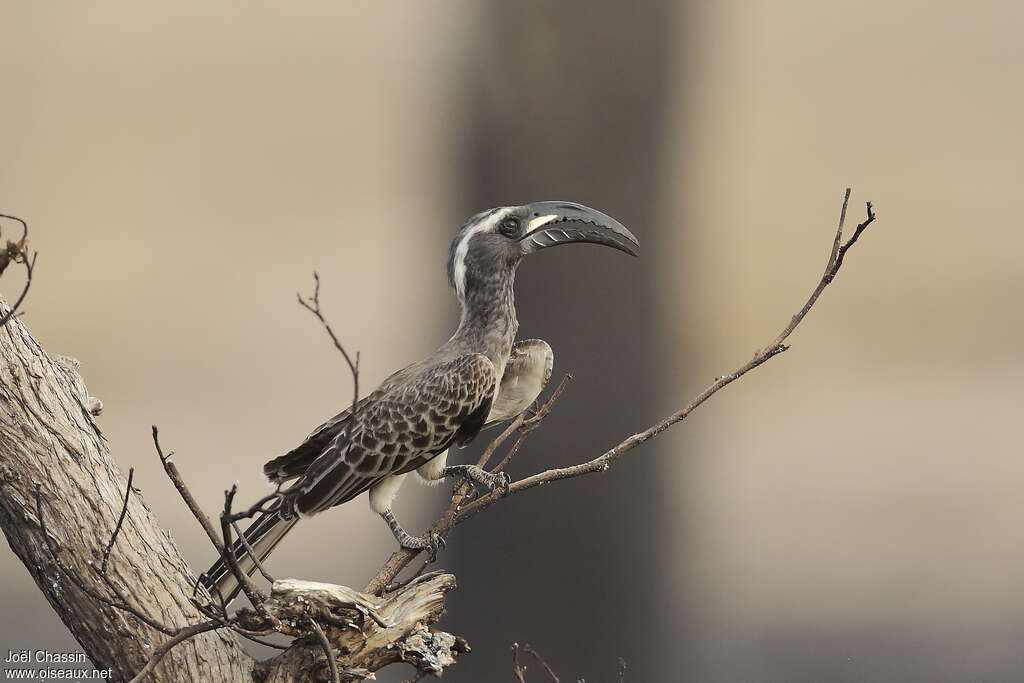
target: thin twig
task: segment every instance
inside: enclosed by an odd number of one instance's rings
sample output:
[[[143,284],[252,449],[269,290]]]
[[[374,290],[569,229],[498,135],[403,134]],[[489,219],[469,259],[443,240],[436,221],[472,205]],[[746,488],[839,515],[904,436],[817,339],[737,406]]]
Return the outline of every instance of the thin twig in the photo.
[[[521,666],[519,659],[519,647],[518,643],[512,643],[511,650],[513,662],[513,672],[518,683],[526,683],[525,672],[525,667]]]
[[[618,672],[618,683],[625,683],[625,675],[627,668],[627,661],[623,658],[621,656],[618,660],[619,667]]]
[[[330,670],[332,683],[340,683],[340,679],[336,661],[333,649],[328,639],[321,626],[314,620],[310,618],[309,622],[311,629],[317,637],[321,646],[325,653]]]
[[[122,508],[117,522],[102,556],[100,572],[106,574],[109,557],[118,536],[120,532],[127,513],[130,496],[133,490],[133,485],[134,467],[131,467],[129,470]]]
[[[549,665],[537,651],[532,648],[529,644],[525,644],[523,649],[528,654],[534,657],[541,665],[554,682],[555,683],[560,683],[559,677],[555,673]]]
[[[225,627],[224,623],[213,620],[184,627],[175,632],[170,638],[159,645],[141,670],[128,683],[139,683],[152,673],[156,666],[166,654],[179,644],[199,634]]]
[[[11,307],[0,319],[0,328],[16,315],[18,310],[25,299],[31,286],[35,264],[38,253],[34,252],[30,258],[27,251],[28,224],[23,220],[13,215],[0,214],[0,219],[8,219],[20,223],[22,227],[22,235],[19,241],[9,240],[0,257],[0,273],[2,273],[11,262],[22,263],[26,270],[26,279],[23,289]]]
[[[34,269],[38,253],[33,253],[30,259],[25,253],[18,261],[24,265],[26,270],[26,280],[21,292],[9,310],[0,319],[0,327],[6,325],[16,314],[26,297],[32,283]]]
[[[131,605],[118,595],[120,602],[98,593],[67,566],[61,559],[46,524],[42,503],[41,485],[36,482],[34,492],[37,518],[41,533],[50,556],[54,564],[66,578],[72,582],[79,590],[89,597],[112,608],[131,614],[144,623],[154,629],[168,635],[174,634],[176,630],[158,622]]]
[[[268,507],[268,503],[276,503],[281,499],[280,484],[277,489],[273,492],[262,497],[248,508],[240,512],[232,512],[227,516],[228,521],[233,523],[243,519],[251,518],[259,514],[270,512],[276,509],[273,505]]]
[[[152,437],[159,458],[166,474],[179,493],[186,505],[203,528],[209,539],[215,547],[220,555],[224,555],[224,547],[209,518],[198,504],[185,483],[172,459],[174,453],[170,452],[165,456],[160,444],[158,434],[158,428],[153,424],[152,429]]]
[[[627,438],[603,454],[591,460],[573,466],[551,469],[514,482],[507,493],[490,492],[463,508],[455,520],[457,525],[493,505],[504,496],[516,494],[543,484],[609,470],[612,463],[641,444],[657,436],[686,417],[717,392],[764,363],[789,349],[785,342],[795,329],[805,318],[825,288],[833,281],[839,270],[844,256],[864,231],[876,218],[871,205],[867,202],[867,218],[858,226],[849,241],[842,243],[842,235],[850,192],[849,187],[845,193],[839,222],[824,273],[804,305],[769,345],[756,351],[751,359],[730,374],[719,377],[683,408],[648,428]]]
[[[244,534],[239,528],[236,522],[231,522],[234,531],[247,554],[252,560],[258,570],[265,579],[272,584],[275,580],[265,568],[260,559],[251,546]]]
[[[231,511],[234,497],[237,492],[237,485],[233,485],[231,489],[225,492],[225,498],[224,507],[220,517],[224,551],[223,556],[227,565],[233,574],[252,605],[266,618],[273,619],[263,604],[266,597],[258,588],[246,572],[241,570],[233,547],[231,525],[234,520]]]
[[[360,355],[357,350],[354,360],[350,355],[337,336],[321,311],[319,296],[320,288],[320,279],[318,274],[315,270],[313,274],[315,285],[313,295],[306,300],[301,294],[297,294],[298,303],[312,313],[319,321],[331,339],[335,347],[342,355],[349,367],[353,380],[352,414],[355,415],[359,397],[359,371]]]

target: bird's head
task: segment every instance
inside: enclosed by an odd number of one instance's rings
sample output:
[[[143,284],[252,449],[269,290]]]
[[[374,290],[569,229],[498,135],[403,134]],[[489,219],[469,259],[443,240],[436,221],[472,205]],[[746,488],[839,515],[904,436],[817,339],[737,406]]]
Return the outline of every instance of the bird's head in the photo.
[[[592,243],[608,246],[638,257],[638,242],[634,235],[620,223],[604,213],[577,203],[561,201],[541,201],[520,206],[500,207],[482,212],[470,218],[460,229],[451,245],[448,264],[449,280],[461,298],[465,295],[468,282],[513,271],[523,257],[549,247],[565,244]]]

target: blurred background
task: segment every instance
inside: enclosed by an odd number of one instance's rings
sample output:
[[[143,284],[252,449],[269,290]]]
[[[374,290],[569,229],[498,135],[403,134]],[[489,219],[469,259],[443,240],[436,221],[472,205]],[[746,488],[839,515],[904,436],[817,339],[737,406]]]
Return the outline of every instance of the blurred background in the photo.
[[[427,3],[210,3],[187,0],[173,4],[4,2],[0,37],[0,210],[28,219],[39,261],[24,320],[49,352],[77,356],[91,391],[106,404],[100,421],[121,467],[136,466],[136,482],[197,571],[212,561],[209,546],[160,470],[148,437],[155,422],[199,499],[212,510],[235,479],[246,498],[263,494],[258,468],[351,400],[347,370],[314,320],[294,302],[321,272],[323,306],[349,348],[361,350],[364,388],[444,342],[458,319],[443,271],[449,240],[465,217],[490,206],[554,198],[584,202],[620,218],[642,240],[641,260],[589,246],[545,252],[519,270],[521,337],[545,337],[556,350],[556,371],[577,378],[511,468],[515,476],[588,458],[676,409],[773,338],[820,278],[845,186],[854,186],[853,223],[872,199],[879,217],[783,355],[743,379],[606,474],[533,490],[460,527],[438,565],[460,576],[443,628],[468,637],[475,650],[447,673],[452,681],[509,681],[511,642],[530,642],[566,680],[613,681],[619,656],[628,661],[627,681],[1018,681],[1023,678],[1024,462],[1018,437],[1024,378],[1022,287],[1024,9],[1018,2],[641,2],[449,0]],[[300,525],[270,564],[276,574],[362,586],[394,546],[384,524],[360,500]],[[0,648],[76,648],[13,554],[0,553],[0,596],[9,618],[0,623]],[[407,485],[396,509],[409,528],[420,530],[447,501],[447,493]],[[21,284],[8,272],[0,288],[11,299]],[[401,682],[409,672],[395,668],[378,678]]]

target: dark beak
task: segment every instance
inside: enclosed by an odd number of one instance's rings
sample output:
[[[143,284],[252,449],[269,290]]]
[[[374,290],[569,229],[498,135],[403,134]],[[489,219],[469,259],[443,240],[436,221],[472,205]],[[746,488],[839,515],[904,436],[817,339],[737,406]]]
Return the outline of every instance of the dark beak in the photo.
[[[558,201],[545,201],[528,204],[529,213],[526,219],[526,232],[520,240],[524,253],[530,253],[556,245],[574,243],[593,243],[608,246],[625,252],[633,256],[638,256],[638,242],[635,236],[619,222],[604,213],[580,204]],[[563,225],[576,222],[577,226]]]

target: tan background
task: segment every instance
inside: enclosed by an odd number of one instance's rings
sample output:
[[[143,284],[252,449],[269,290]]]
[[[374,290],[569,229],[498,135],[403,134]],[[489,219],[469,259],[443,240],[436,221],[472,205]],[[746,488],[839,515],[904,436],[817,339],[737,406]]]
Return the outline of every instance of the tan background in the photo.
[[[660,510],[650,525],[665,533],[644,557],[601,554],[602,585],[616,594],[631,591],[640,565],[656,567],[658,607],[534,642],[553,657],[564,679],[612,680],[617,655],[630,660],[633,681],[1012,681],[1024,678],[1021,517],[1024,470],[1016,433],[1024,379],[1020,199],[1024,11],[1012,3],[762,3],[734,1],[673,4],[662,141],[656,158],[610,160],[607,174],[628,176],[630,164],[642,163],[657,175],[655,222],[631,226],[650,249],[641,264],[656,280],[636,346],[659,362],[651,419],[668,412],[767,342],[796,309],[820,274],[844,185],[855,185],[854,218],[869,197],[881,216],[784,355],[721,395],[655,446],[634,455],[663,464],[659,490],[627,493],[654,497]],[[213,508],[232,479],[254,496],[261,490],[256,468],[348,400],[350,385],[326,339],[293,299],[316,268],[324,275],[324,305],[349,344],[363,351],[364,387],[444,341],[456,317],[442,270],[449,237],[464,216],[481,209],[465,197],[466,74],[504,41],[561,33],[581,43],[581,68],[612,70],[601,47],[616,34],[580,35],[564,24],[519,27],[495,42],[489,3],[299,3],[287,6],[183,3],[159,11],[134,3],[5,3],[0,38],[1,209],[30,219],[40,261],[25,320],[50,351],[75,355],[106,412],[100,421],[122,466],[134,465],[144,495],[198,568],[210,561],[203,539],[158,470],[147,435],[156,422],[202,501]],[[391,539],[364,504],[355,503],[302,526],[274,561],[277,573],[359,584],[391,547]],[[0,554],[1,650],[74,645],[12,555]],[[497,630],[451,680],[508,680],[506,643],[532,634],[503,633]],[[583,661],[566,642],[589,638],[588,628],[625,644]],[[463,601],[488,593],[488,614],[498,615],[509,595],[470,576]],[[416,527],[414,508],[437,505],[442,494],[409,489],[399,504]],[[593,10],[614,20],[646,9],[602,3]],[[576,305],[573,316],[602,320],[600,300]],[[601,371],[560,354],[560,366],[594,376]],[[557,288],[557,269],[539,265],[535,273]],[[516,552],[530,553],[530,535],[519,534]],[[508,94],[494,81],[481,96]],[[476,541],[460,553],[487,553]],[[593,401],[584,391],[565,401]]]

